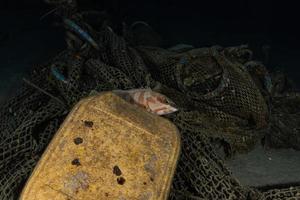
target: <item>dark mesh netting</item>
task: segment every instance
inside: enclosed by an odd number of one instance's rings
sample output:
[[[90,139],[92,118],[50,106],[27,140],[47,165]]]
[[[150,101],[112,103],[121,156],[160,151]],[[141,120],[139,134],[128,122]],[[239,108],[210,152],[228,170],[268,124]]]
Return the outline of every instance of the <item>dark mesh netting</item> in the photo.
[[[16,200],[23,186],[42,153],[74,104],[84,97],[90,95],[94,90],[98,92],[119,89],[150,88],[165,95],[175,102],[179,112],[165,116],[175,123],[180,131],[182,139],[182,150],[169,199],[250,199],[300,199],[298,187],[260,191],[240,184],[232,175],[215,149],[215,144],[220,143],[229,156],[236,151],[248,151],[258,141],[267,136],[274,146],[284,146],[292,138],[296,138],[296,133],[284,142],[275,142],[282,137],[283,128],[270,126],[270,121],[278,119],[281,108],[275,103],[276,112],[270,113],[270,106],[267,102],[264,87],[259,87],[257,82],[253,78],[256,74],[250,72],[245,63],[251,61],[250,51],[245,47],[237,47],[227,48],[217,47],[194,49],[180,53],[158,48],[141,47],[129,45],[126,38],[115,34],[113,30],[104,24],[97,30],[92,28],[80,13],[68,17],[74,21],[77,25],[86,30],[95,41],[88,40],[78,36],[75,31],[67,28],[67,33],[68,48],[44,65],[35,68],[30,75],[24,82],[18,93],[0,108],[0,200]],[[268,130],[276,129],[278,134],[274,138]]]

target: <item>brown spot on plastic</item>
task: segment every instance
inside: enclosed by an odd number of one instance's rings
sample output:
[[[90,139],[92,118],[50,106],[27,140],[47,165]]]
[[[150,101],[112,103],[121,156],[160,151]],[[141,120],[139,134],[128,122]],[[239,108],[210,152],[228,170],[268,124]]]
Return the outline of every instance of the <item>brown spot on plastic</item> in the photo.
[[[87,127],[92,128],[93,126],[93,122],[91,121],[86,121],[88,120],[84,121],[84,125]]]
[[[119,185],[124,185],[126,181],[125,178],[121,177],[119,177],[118,176],[117,181]]]
[[[121,176],[122,174],[122,172],[118,166],[117,165],[113,167],[113,173],[117,176]]]
[[[76,160],[75,158],[72,162],[71,161],[72,165],[79,166],[81,165],[80,160],[76,158]]]
[[[83,144],[83,139],[79,137],[78,137],[74,139],[74,143],[77,145],[81,144],[82,142]]]

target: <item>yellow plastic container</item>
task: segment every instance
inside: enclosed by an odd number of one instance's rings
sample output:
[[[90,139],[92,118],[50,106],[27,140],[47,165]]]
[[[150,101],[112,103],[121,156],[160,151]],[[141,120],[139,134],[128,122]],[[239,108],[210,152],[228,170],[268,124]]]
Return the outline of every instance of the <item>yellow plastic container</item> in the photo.
[[[52,140],[32,174],[19,199],[23,200],[100,200],[104,199],[111,200],[164,200],[168,198],[169,190],[175,170],[180,150],[180,138],[175,125],[163,118],[147,112],[143,109],[128,103],[112,93],[108,92],[97,96],[86,98],[76,105]]]

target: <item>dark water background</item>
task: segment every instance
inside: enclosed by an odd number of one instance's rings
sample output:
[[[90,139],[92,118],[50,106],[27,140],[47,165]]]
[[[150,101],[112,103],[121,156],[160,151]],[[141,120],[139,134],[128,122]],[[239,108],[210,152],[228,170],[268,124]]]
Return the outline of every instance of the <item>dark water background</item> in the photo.
[[[215,0],[205,1],[178,0],[128,1],[123,0],[101,1],[92,0],[86,1],[81,0],[80,5],[84,8],[91,7],[95,9],[105,9],[114,16],[116,21],[123,19],[129,23],[138,20],[146,21],[164,38],[164,46],[170,46],[180,43],[190,44],[199,47],[215,45],[228,46],[247,44],[253,49],[255,58],[263,60],[262,46],[267,44],[270,48],[270,57],[266,65],[270,71],[279,69],[287,73],[299,87],[300,83],[300,71],[299,26],[300,12],[296,3],[286,2],[251,0],[219,1]],[[60,28],[54,26],[50,16],[41,21],[40,17],[51,9],[40,0],[20,0],[16,1],[8,0],[1,0],[0,5],[0,102],[12,95],[19,85],[22,78],[33,66],[41,63],[52,57],[64,48],[64,35]],[[255,186],[262,186],[270,184],[287,184],[300,181],[300,153],[292,150],[266,150],[259,147],[247,155],[239,155],[227,162],[233,171],[234,175],[238,177],[242,183]]]

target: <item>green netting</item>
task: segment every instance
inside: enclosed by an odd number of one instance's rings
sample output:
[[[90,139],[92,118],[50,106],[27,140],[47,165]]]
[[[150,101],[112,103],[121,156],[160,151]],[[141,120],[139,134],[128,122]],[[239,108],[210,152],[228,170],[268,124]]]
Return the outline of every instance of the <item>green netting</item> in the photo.
[[[17,199],[23,185],[34,166],[72,106],[82,98],[89,95],[93,91],[103,91],[121,89],[144,88],[151,88],[169,97],[179,107],[179,112],[166,116],[179,128],[182,140],[182,151],[171,190],[170,199],[259,199],[263,200],[272,199],[299,199],[299,188],[274,189],[264,192],[242,185],[233,177],[214,147],[216,143],[221,144],[228,155],[236,151],[246,151],[251,149],[255,143],[267,136],[274,147],[281,144],[276,141],[282,141],[284,128],[279,129],[270,123],[278,118],[285,110],[280,108],[279,104],[274,104],[274,112],[269,112],[270,105],[266,104],[266,91],[264,87],[260,87],[253,77],[257,75],[254,71],[250,71],[245,63],[251,60],[251,51],[245,47],[237,47],[227,48],[217,47],[194,49],[179,53],[159,48],[135,46],[129,46],[125,38],[117,35],[108,27],[103,24],[102,28],[96,31],[78,13],[67,17],[72,19],[80,26],[86,28],[96,41],[100,49],[95,49],[87,42],[74,34],[67,34],[67,41],[75,41],[80,47],[69,42],[68,48],[43,66],[35,68],[16,96],[11,99],[0,108],[0,200],[6,200]],[[272,127],[277,130],[275,136],[271,135]],[[298,138],[296,133],[289,138]],[[286,140],[282,145],[287,145],[290,140]],[[58,73],[65,79],[59,78]]]

